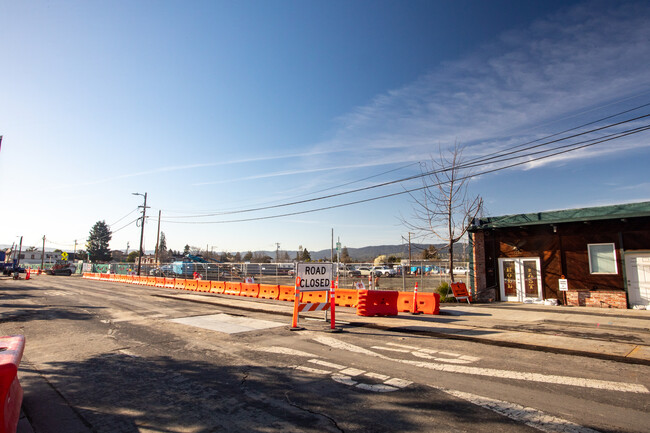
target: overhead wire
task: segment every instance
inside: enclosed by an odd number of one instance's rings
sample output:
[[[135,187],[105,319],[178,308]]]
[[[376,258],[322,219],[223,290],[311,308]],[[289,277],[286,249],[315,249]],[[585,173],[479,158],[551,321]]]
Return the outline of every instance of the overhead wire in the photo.
[[[412,180],[444,171],[445,170],[430,170],[415,175],[351,190],[308,199],[295,201],[267,206],[261,206],[253,208],[231,211],[227,211],[205,214],[177,216],[167,216],[164,221],[169,222],[169,219],[194,218],[204,218],[208,217],[242,213],[246,213],[291,206],[332,198],[368,190]],[[571,139],[635,121],[645,118],[650,117],[650,114],[644,115],[611,124],[568,136],[530,146],[524,149],[520,149],[512,153],[517,153],[536,148]],[[502,150],[492,155],[474,159],[466,162],[456,168],[466,168],[479,166],[496,159],[504,155]],[[557,136],[557,134],[553,134],[547,137],[552,137]],[[535,140],[528,144],[539,141]],[[521,155],[518,157],[523,157],[527,155]],[[575,128],[571,128],[570,130],[575,130]]]
[[[265,220],[311,213],[350,206],[406,194],[435,186],[434,184],[383,195],[329,206],[287,213],[258,217],[247,218],[232,220],[210,221],[176,221],[162,220],[168,223],[187,224],[216,224],[246,222]],[[590,140],[581,145],[567,149],[566,146],[562,146],[557,152],[535,158],[517,162],[504,166],[482,171],[484,172],[470,174],[456,180],[462,180],[480,176],[535,162],[541,160],[564,154],[606,142],[612,141],[623,137],[650,130],[650,125],[646,125],[603,139],[596,139]]]

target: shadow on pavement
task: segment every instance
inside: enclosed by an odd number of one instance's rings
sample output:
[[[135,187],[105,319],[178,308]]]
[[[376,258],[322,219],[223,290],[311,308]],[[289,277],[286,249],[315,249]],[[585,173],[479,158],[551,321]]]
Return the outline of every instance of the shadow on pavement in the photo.
[[[59,392],[92,431],[110,433],[149,431],[167,432],[178,431],[206,432],[227,431],[258,432],[280,431],[307,432],[383,432],[419,430],[428,423],[433,430],[462,423],[500,431],[504,424],[515,424],[508,419],[433,389],[414,385],[396,392],[379,394],[334,382],[328,375],[311,374],[289,368],[264,367],[252,364],[229,366],[223,361],[234,361],[227,354],[210,352],[204,355],[211,361],[193,360],[176,360],[166,356],[146,357],[112,354],[97,356],[81,362],[50,363],[39,371]],[[26,388],[25,399],[26,414],[30,417],[29,407],[38,403],[39,396],[31,394]],[[56,419],[47,419],[48,426],[56,426]],[[40,421],[32,419],[34,426]]]

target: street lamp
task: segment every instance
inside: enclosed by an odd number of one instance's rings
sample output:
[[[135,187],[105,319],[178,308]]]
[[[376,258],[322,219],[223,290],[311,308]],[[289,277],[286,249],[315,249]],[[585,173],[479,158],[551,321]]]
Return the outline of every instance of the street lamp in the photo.
[[[132,195],[139,195],[144,197],[144,205],[141,207],[143,208],[141,226],[141,235],[140,242],[139,255],[137,271],[138,276],[140,276],[141,272],[142,249],[143,242],[144,228],[146,213],[146,207],[147,193],[145,192],[144,194],[138,193],[132,193]]]

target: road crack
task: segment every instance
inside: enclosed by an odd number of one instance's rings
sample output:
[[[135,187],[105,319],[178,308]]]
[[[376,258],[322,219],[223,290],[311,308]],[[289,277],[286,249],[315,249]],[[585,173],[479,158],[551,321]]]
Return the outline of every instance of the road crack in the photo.
[[[313,411],[309,409],[303,407],[291,401],[289,395],[289,391],[285,392],[285,397],[288,404],[293,407],[302,411],[307,412],[314,415],[320,416],[327,419],[333,424],[336,429],[342,433],[346,433],[338,424],[335,419],[330,416],[326,414]]]

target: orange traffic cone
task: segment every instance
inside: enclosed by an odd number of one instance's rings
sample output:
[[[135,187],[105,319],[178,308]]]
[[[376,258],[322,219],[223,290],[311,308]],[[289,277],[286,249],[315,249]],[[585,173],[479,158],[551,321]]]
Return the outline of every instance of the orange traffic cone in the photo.
[[[31,278],[30,271],[32,271],[28,268],[27,270],[26,268],[26,275],[25,279],[28,280]]]

